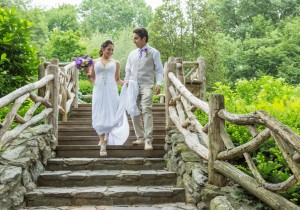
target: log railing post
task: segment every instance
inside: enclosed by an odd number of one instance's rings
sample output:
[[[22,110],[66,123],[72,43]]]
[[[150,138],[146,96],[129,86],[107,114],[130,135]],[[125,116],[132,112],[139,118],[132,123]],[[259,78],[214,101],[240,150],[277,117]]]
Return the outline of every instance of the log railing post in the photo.
[[[174,72],[175,74],[176,68],[176,64],[174,61],[174,57],[171,57],[167,60],[169,61],[165,63],[164,68],[164,78],[166,86],[165,87],[165,103],[166,121],[166,130],[169,130],[172,125],[174,125],[170,117],[169,112],[169,102],[171,98],[171,94],[170,93],[169,88],[171,84],[171,82],[168,76],[169,71],[170,72]]]
[[[213,94],[210,96],[209,105],[209,120],[208,131],[209,143],[208,147],[209,151],[208,162],[208,179],[211,184],[215,185],[220,187],[225,186],[226,182],[225,183],[226,178],[222,175],[218,173],[217,172],[214,168],[214,161],[215,161],[218,154],[220,152],[225,150],[225,146],[223,141],[221,137],[221,124],[224,124],[224,120],[218,116],[218,114],[219,110],[224,109],[224,96],[219,94]]]
[[[74,90],[75,98],[74,96],[73,106],[74,108],[78,108],[78,103],[79,99],[78,101],[79,85],[79,70],[75,67],[77,66],[74,66],[72,71],[72,75],[74,83]],[[73,58],[74,63],[76,59],[77,58]]]
[[[63,118],[61,118],[63,122],[67,122],[68,121],[67,104],[67,78],[64,77],[63,80],[63,84],[60,84],[61,88],[60,91],[62,99],[60,105],[63,108],[64,112],[61,117]],[[60,70],[65,74],[63,75],[67,75],[67,72],[65,68],[63,67],[60,68]]]
[[[176,76],[184,86],[185,84],[185,79],[183,67],[183,59],[181,58],[177,58],[175,59],[177,71],[176,72]]]
[[[38,80],[40,80],[44,77],[46,73],[45,72],[45,59],[44,57],[40,57],[41,62],[38,67]],[[46,96],[45,95],[45,87],[42,87],[38,89],[38,95],[42,97]]]
[[[53,110],[51,114],[48,115],[47,119],[47,123],[53,125],[53,134],[57,139],[58,135],[58,117],[59,111],[58,107],[59,93],[59,71],[58,60],[53,60],[53,62],[51,60],[51,64],[47,66],[47,73],[49,74],[53,74],[54,76],[53,80],[48,84],[48,88],[50,91],[50,96],[49,101],[52,105]],[[56,65],[54,64],[53,63],[56,63]]]
[[[198,76],[201,83],[200,92],[200,97],[199,97],[202,101],[206,101],[206,85],[205,68],[205,61],[203,57],[201,57],[197,59],[198,65]]]
[[[72,73],[73,71],[74,86],[74,90],[75,98],[74,96],[73,106],[74,108],[78,108],[78,100],[79,84],[79,74],[78,76],[79,72],[78,70],[75,66],[73,70]]]

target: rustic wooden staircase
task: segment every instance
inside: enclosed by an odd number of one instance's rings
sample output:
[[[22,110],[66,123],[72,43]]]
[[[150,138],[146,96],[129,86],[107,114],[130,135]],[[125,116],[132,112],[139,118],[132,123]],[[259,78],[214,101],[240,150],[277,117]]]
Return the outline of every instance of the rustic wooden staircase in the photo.
[[[176,173],[165,170],[164,151],[165,125],[165,115],[164,104],[155,104],[153,108],[154,122],[154,151],[145,151],[142,146],[132,146],[132,142],[135,138],[130,117],[129,119],[130,131],[130,136],[123,146],[107,146],[108,156],[104,158],[100,158],[99,154],[98,137],[91,125],[91,104],[80,104],[78,108],[72,110],[71,115],[68,122],[59,122],[57,158],[48,161],[46,171],[39,176],[38,181],[38,187],[33,191],[27,193],[27,206],[31,207],[52,206],[74,206],[97,205],[116,206],[120,205],[124,206],[128,206],[153,205],[160,204],[169,207],[180,206],[180,209],[195,209],[184,204],[185,196],[184,189],[176,186]]]
[[[98,137],[91,125],[92,121],[91,104],[80,104],[78,108],[72,110],[70,117],[68,122],[59,122],[58,139],[59,144],[57,148],[57,157],[99,157]],[[136,140],[130,117],[128,118],[130,127],[130,136],[123,146],[108,146],[107,149],[109,157],[119,157],[117,158],[126,157],[163,157],[164,153],[165,123],[165,119],[164,104],[158,104],[153,107],[154,125],[154,151],[144,151],[142,146],[132,146],[132,141]]]

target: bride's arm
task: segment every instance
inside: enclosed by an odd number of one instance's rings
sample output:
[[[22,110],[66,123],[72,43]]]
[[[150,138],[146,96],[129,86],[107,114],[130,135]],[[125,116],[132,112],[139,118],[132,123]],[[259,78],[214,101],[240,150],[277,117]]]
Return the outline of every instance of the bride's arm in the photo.
[[[87,73],[87,77],[89,82],[94,83],[95,79],[95,76],[94,65],[93,65],[89,67],[89,72]]]
[[[123,86],[124,82],[124,81],[120,79],[120,70],[121,66],[119,62],[120,61],[116,61],[116,69],[115,76],[115,80],[117,84],[118,85],[119,85]]]

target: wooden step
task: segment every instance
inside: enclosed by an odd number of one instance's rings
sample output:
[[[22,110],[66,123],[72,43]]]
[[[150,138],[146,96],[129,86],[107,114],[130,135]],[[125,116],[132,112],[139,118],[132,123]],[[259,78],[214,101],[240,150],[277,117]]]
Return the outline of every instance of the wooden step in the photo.
[[[58,136],[58,144],[61,145],[97,145],[99,141],[99,140],[98,136]],[[153,143],[156,144],[164,144],[165,142],[165,135],[153,135]],[[129,137],[124,144],[125,145],[132,145],[132,142],[136,140],[136,137],[134,136],[129,136]]]
[[[120,158],[111,158],[107,157],[99,158],[84,158],[57,158],[48,160],[46,167],[46,170],[52,170],[50,171],[59,170],[67,170],[72,171],[77,170],[75,171],[82,170],[147,170],[161,170],[165,168],[165,162],[164,158],[144,158],[140,157]]]
[[[144,146],[128,146],[124,145],[120,146],[113,145],[111,146],[107,146],[108,157],[120,158],[139,157],[144,157],[161,158],[163,157],[165,153],[164,149],[164,145],[158,145],[154,144],[153,146],[153,150],[147,151],[144,150]],[[67,158],[72,157],[78,157],[95,158],[99,158],[99,151],[100,147],[97,145],[58,145],[56,149],[56,153],[57,157],[63,157]]]
[[[30,192],[29,191],[26,195],[27,206],[72,206],[95,205],[122,205],[145,204],[157,204],[161,203],[184,202],[185,199],[184,190],[185,189],[171,186],[123,186],[94,186],[92,187],[83,187],[63,188],[43,187],[39,187]]]
[[[38,180],[38,185],[45,187],[76,187],[97,186],[101,185],[102,186],[147,186],[145,185],[156,186],[171,185],[176,183],[176,174],[177,173],[163,170],[95,170],[73,171],[67,171],[46,171],[39,175]]]

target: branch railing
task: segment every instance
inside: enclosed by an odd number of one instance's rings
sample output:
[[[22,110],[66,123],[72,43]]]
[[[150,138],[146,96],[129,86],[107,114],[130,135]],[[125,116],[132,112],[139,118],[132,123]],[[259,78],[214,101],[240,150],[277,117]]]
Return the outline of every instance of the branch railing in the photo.
[[[189,62],[182,62],[182,59],[174,58],[169,58],[168,62],[166,62],[164,70],[166,86],[166,91],[165,95],[166,99],[166,129],[169,130],[173,125],[182,133],[185,138],[186,144],[203,159],[208,160],[208,180],[212,184],[220,187],[226,185],[226,177],[232,180],[263,201],[274,209],[300,209],[299,207],[285,198],[275,192],[287,190],[300,180],[300,168],[299,164],[300,144],[300,137],[287,126],[281,123],[264,111],[257,111],[247,114],[235,114],[228,112],[225,108],[224,99],[224,95],[211,95],[208,103],[194,96],[184,85],[185,77],[181,68],[182,63],[191,63]],[[258,171],[252,158],[251,153],[257,150],[269,137],[273,137],[292,174],[288,179],[280,183],[270,183],[266,181]],[[238,125],[247,127],[253,138],[251,141],[239,146],[234,145],[227,132],[225,126],[225,121]],[[248,175],[227,162],[239,156],[243,155],[253,176]],[[198,120],[195,114],[195,110],[200,110],[208,116],[208,124],[202,125]],[[265,127],[260,133],[254,125]]]
[[[49,63],[42,63],[39,68],[39,79],[37,82],[26,85],[1,98],[0,99],[0,108],[9,107],[9,111],[2,122],[0,124],[0,148],[3,148],[23,131],[27,128],[44,120],[46,124],[53,124],[53,133],[55,137],[57,137],[58,129],[58,124],[59,114],[61,115],[62,121],[67,121],[68,115],[72,106],[78,107],[78,73],[74,62],[59,66],[58,60],[54,59]],[[24,116],[19,116],[18,111],[27,99],[31,100],[32,104],[27,111]],[[36,114],[38,108],[44,109]]]

